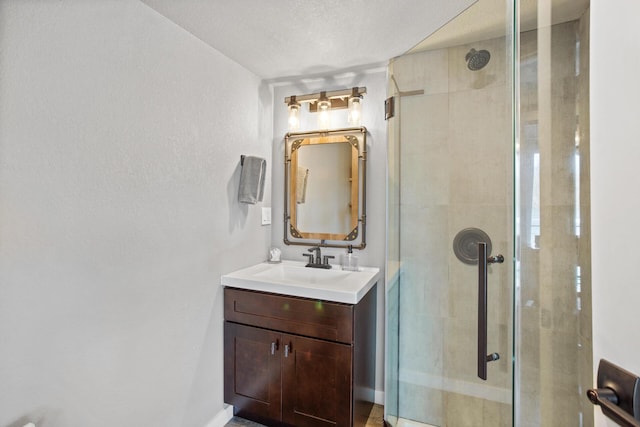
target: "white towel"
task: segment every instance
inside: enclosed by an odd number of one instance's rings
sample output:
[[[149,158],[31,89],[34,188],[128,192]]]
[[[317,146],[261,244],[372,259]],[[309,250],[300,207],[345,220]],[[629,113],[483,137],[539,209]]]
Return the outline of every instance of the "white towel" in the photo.
[[[296,186],[296,201],[299,205],[305,203],[307,183],[309,170],[303,167],[298,167],[297,173]]]
[[[238,199],[240,203],[254,204],[259,201],[263,200],[264,187],[266,171],[266,160],[258,157],[246,156],[245,155],[241,171]]]

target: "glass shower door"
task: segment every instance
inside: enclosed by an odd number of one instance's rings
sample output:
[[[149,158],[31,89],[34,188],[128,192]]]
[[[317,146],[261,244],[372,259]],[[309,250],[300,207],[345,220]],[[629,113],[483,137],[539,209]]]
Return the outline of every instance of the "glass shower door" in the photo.
[[[507,426],[512,424],[513,348],[513,235],[514,177],[512,16],[504,3],[499,10],[486,10],[487,3],[481,0],[429,38],[413,52],[394,59],[390,65],[390,93],[395,99],[395,116],[389,120],[389,220],[387,282],[387,350],[386,420],[393,425],[472,426]],[[482,16],[494,18],[494,35],[471,34],[474,20]]]
[[[408,53],[390,62],[388,94],[395,100],[395,116],[389,119],[388,244],[386,295],[386,348],[385,420],[393,426],[539,426],[586,427],[594,425],[593,410],[584,393],[592,384],[589,158],[589,0],[479,1]],[[493,354],[485,375],[482,357]],[[484,301],[486,288],[487,316],[478,303]],[[483,335],[485,320],[488,332],[485,350]],[[516,11],[517,26],[511,22]]]

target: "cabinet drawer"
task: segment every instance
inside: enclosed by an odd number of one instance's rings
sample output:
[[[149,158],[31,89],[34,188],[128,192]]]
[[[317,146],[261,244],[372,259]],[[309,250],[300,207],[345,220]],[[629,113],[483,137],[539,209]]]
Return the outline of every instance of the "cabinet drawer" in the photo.
[[[236,289],[226,287],[224,292],[225,320],[290,333],[351,344],[353,343],[353,305],[286,296],[262,292]]]

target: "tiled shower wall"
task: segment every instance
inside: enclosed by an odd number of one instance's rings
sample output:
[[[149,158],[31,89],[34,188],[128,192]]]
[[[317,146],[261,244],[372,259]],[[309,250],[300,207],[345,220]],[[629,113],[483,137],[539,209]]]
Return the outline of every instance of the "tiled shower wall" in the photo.
[[[513,274],[509,260],[513,258],[513,164],[510,77],[503,38],[405,56],[395,59],[389,69],[400,91],[424,90],[424,95],[398,97],[399,116],[390,125],[390,228],[399,217],[399,245],[399,260],[398,411],[401,417],[444,426],[511,426],[511,357]],[[592,411],[583,397],[585,388],[591,385],[588,126],[588,17],[540,31],[521,34],[521,143],[518,159],[520,208],[517,246],[520,259],[518,313],[516,384],[517,425],[592,425]],[[478,380],[475,370],[477,282],[477,267],[460,263],[451,250],[455,233],[468,226],[484,229],[493,241],[493,254],[502,253],[508,262],[490,267],[489,350],[500,352],[502,359],[489,365],[489,382]],[[491,61],[483,70],[470,72],[463,58],[471,47],[491,51]],[[539,51],[538,40],[551,41]]]

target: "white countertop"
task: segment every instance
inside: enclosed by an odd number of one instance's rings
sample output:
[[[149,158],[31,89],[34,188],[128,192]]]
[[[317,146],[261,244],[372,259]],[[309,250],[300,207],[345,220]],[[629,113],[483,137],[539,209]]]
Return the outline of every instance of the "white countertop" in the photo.
[[[303,297],[342,303],[357,304],[377,282],[380,274],[378,268],[370,267],[360,267],[358,271],[343,271],[339,266],[335,266],[331,269],[322,269],[305,267],[305,262],[283,260],[280,264],[273,264],[265,262],[232,272],[221,277],[221,285],[243,289],[260,291],[293,296]]]

